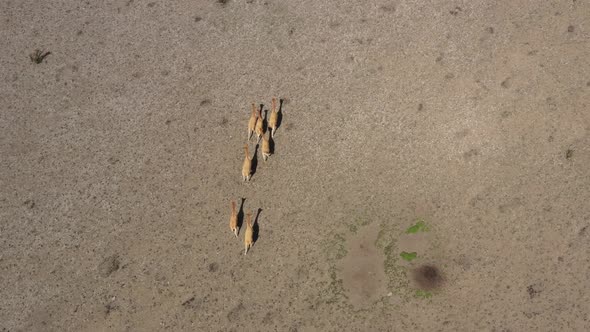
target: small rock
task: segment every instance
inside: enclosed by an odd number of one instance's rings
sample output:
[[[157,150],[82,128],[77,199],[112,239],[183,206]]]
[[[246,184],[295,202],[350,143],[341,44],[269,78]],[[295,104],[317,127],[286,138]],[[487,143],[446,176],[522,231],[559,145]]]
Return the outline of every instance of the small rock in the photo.
[[[115,271],[119,269],[120,265],[119,259],[118,255],[115,254],[104,259],[102,263],[99,264],[98,268],[99,274],[103,277],[107,277]]]

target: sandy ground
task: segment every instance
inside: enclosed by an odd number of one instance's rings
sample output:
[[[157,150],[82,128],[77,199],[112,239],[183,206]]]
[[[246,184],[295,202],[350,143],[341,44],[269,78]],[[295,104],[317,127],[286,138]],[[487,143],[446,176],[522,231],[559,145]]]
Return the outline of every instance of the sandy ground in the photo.
[[[0,331],[342,331],[532,331],[590,331],[590,56],[590,3],[586,1],[351,1],[141,1],[1,0],[0,5]],[[251,183],[243,184],[240,175],[250,102],[269,104],[273,95],[284,99],[281,125],[275,138],[275,153],[266,164],[259,158]],[[230,200],[245,198],[242,210],[257,213],[257,241],[248,256],[243,256],[243,228],[238,241],[229,231]],[[38,65],[28,58],[35,49],[52,52]],[[428,229],[412,235],[404,231],[421,219]],[[410,263],[399,256],[403,252],[417,254]]]

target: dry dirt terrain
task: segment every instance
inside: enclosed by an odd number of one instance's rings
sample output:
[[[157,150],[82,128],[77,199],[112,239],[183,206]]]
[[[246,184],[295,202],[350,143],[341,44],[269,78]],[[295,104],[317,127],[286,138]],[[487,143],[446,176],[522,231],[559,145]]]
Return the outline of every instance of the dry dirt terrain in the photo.
[[[590,320],[590,1],[368,1],[258,0],[192,1],[135,0],[77,1],[0,0],[0,331],[589,331]],[[251,102],[262,104],[267,111],[272,97],[282,98],[281,123],[274,140],[275,152],[265,164],[258,149],[255,172],[249,183],[243,183],[240,173]],[[230,200],[237,200],[241,217],[250,210],[256,217],[256,243],[247,255],[243,255],[244,226],[237,240],[229,230]]]

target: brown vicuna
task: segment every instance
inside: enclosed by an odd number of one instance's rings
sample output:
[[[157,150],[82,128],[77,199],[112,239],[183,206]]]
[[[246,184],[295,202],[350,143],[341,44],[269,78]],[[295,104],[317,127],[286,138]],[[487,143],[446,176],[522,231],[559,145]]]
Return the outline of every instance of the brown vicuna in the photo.
[[[251,172],[252,160],[249,155],[249,151],[248,144],[245,144],[244,148],[245,154],[245,156],[242,169],[242,173],[243,181],[249,181],[251,176]]]
[[[258,119],[255,126],[255,132],[257,136],[257,143],[259,143],[262,136],[263,136],[264,132],[264,120],[262,116],[262,104],[261,107],[259,111],[258,112]]]
[[[253,243],[253,239],[254,233],[252,221],[252,212],[248,211],[246,218],[246,227],[245,236],[244,240],[245,248],[244,254],[246,255],[249,249],[252,247]]]
[[[272,98],[271,109],[270,117],[268,123],[268,128],[273,130],[272,131],[272,136],[274,139],[274,135],[277,128],[278,116],[278,112],[276,109],[276,98]]]
[[[231,231],[233,232],[237,239],[239,230],[238,227],[238,213],[236,207],[236,202],[232,200],[231,203],[231,208],[230,227]]]
[[[248,141],[251,139],[252,135],[254,132],[257,122],[257,118],[256,107],[254,103],[252,103],[252,108],[251,115],[249,119],[248,128]]]

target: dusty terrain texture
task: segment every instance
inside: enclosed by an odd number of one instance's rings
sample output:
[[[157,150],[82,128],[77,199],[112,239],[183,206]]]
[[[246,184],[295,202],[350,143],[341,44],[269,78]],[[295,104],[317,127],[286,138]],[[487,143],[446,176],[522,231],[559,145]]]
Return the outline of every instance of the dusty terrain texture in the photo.
[[[0,9],[0,331],[392,331],[590,331],[590,112],[590,1],[280,1],[276,0],[178,1],[57,1],[1,0]],[[264,164],[258,151],[258,165],[250,183],[243,184],[240,175],[250,102],[269,104],[272,96],[283,98],[282,122],[275,138],[275,154]],[[257,213],[257,241],[247,256],[243,256],[243,229],[238,240],[229,231],[230,200],[246,199],[242,210]],[[37,64],[28,57],[36,49],[52,52]],[[427,229],[408,235],[406,229],[421,220]],[[399,255],[404,251],[417,257],[408,262]]]

